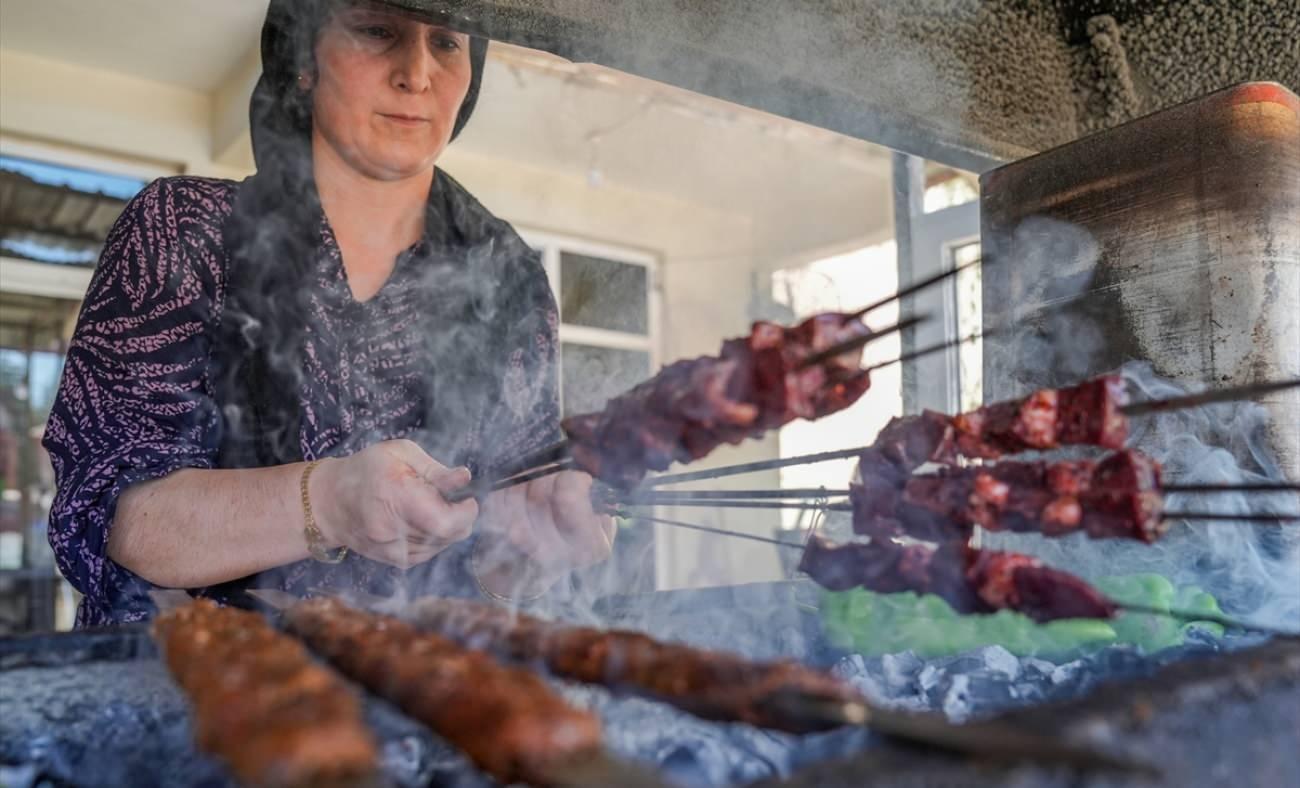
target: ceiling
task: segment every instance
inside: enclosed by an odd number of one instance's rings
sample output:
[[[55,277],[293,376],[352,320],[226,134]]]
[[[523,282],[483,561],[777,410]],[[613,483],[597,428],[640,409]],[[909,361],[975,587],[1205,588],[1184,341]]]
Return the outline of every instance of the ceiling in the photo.
[[[129,76],[163,82],[205,92],[215,89],[257,41],[268,0],[0,0],[0,47],[60,61],[114,71]]]
[[[602,184],[657,194],[749,216],[774,259],[816,245],[833,245],[889,227],[889,155],[878,146],[597,66],[576,65],[544,53],[494,43],[476,116],[457,146],[469,152],[544,167]],[[0,0],[0,47],[211,93],[237,73],[242,59],[256,43],[267,0],[110,0]]]

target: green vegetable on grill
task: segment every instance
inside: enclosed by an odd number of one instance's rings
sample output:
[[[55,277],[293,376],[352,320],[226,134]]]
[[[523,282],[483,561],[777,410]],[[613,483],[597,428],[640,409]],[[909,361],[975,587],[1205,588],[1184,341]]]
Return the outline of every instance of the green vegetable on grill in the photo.
[[[987,615],[958,615],[944,600],[934,595],[918,595],[914,593],[881,594],[861,589],[822,593],[821,615],[827,638],[834,647],[869,655],[912,651],[927,658],[961,653],[985,646],[1000,645],[1015,655],[1067,659],[1116,643],[1130,644],[1148,653],[1182,644],[1193,629],[1217,638],[1223,636],[1223,626],[1211,621],[1185,621],[1161,615],[1124,613],[1112,620],[1078,619],[1055,621],[1040,625],[1020,613],[1004,610]],[[1095,585],[1116,600],[1167,610],[1172,608],[1222,615],[1216,597],[1193,585],[1177,590],[1167,578],[1153,573],[1140,574],[1102,578]]]

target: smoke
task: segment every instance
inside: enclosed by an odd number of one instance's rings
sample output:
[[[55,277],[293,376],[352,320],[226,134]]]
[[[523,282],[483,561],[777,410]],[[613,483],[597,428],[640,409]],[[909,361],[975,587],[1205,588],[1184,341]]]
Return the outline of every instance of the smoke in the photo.
[[[1300,622],[1300,530],[1281,525],[1230,521],[1209,522],[1175,521],[1163,538],[1151,546],[1127,540],[1091,540],[1080,534],[1063,539],[1046,539],[1023,534],[985,534],[983,545],[1031,553],[1052,564],[1091,579],[1130,573],[1153,573],[1165,576],[1177,587],[1197,585],[1215,596],[1227,613],[1261,624],[1293,628]],[[1165,483],[1238,484],[1285,480],[1266,441],[1268,412],[1256,403],[1226,403],[1135,418],[1130,445],[1151,455],[1163,466]],[[1293,493],[1182,494],[1167,495],[1167,509],[1232,515],[1294,513],[1300,510],[1300,497]],[[1148,362],[1132,362],[1119,369],[1134,400],[1161,399],[1186,393],[1186,389],[1156,375]]]

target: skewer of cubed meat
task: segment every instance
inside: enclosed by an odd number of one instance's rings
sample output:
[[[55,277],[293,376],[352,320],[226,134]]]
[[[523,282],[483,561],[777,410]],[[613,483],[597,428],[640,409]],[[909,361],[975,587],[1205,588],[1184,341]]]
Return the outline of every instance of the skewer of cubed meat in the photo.
[[[861,480],[849,487],[856,533],[883,538],[904,535],[931,541],[967,538],[976,524],[990,531],[1036,532],[1052,538],[1082,531],[1092,538],[1131,538],[1151,544],[1168,530],[1161,487],[1161,468],[1153,459],[1134,450],[1120,450],[1098,461],[1090,460],[1016,462],[1008,460],[982,466],[942,467],[935,474],[905,475],[893,465],[879,462],[879,453],[869,452],[860,466]]]
[[[763,321],[754,323],[749,336],[725,341],[719,356],[679,361],[666,367],[648,381],[609,401],[601,412],[570,417],[563,422],[569,450],[577,466],[614,487],[629,488],[639,482],[649,470],[664,470],[674,462],[688,462],[704,457],[720,445],[738,443],[799,418],[815,419],[848,407],[870,388],[869,375],[860,368],[860,349],[809,363],[818,353],[852,339],[871,335],[858,316],[825,312],[790,328]]]
[[[1122,378],[1116,374],[1091,379],[1072,387],[1038,390],[1023,398],[994,403],[968,412],[952,416],[928,410],[917,416],[895,418],[881,431],[873,445],[882,459],[904,473],[910,473],[928,462],[954,466],[958,458],[993,459],[1024,451],[1049,450],[1071,445],[1087,445],[1116,450],[1123,448],[1128,436],[1128,420],[1124,413],[1125,397]]]
[[[598,629],[545,620],[519,612],[463,600],[423,598],[409,606],[407,616],[419,627],[429,629],[478,649],[484,649],[508,659],[537,664],[561,678],[598,685],[668,703],[705,719],[739,722],[797,733],[828,727],[831,722],[809,729],[809,723],[781,713],[780,698],[789,694],[830,703],[861,702],[861,697],[851,688],[828,675],[792,661],[755,662],[736,655],[659,641],[639,632]]]
[[[939,595],[959,613],[987,613],[999,610],[1014,610],[1041,622],[1067,618],[1110,618],[1118,612],[1118,606],[1087,582],[1071,574],[1046,566],[1031,556],[1011,552],[980,550],[954,541],[936,547],[920,544],[903,545],[886,539],[836,545],[816,535],[807,543],[799,568],[828,590],[846,590],[857,587],[884,593],[910,592]]]
[[[479,768],[504,783],[520,781],[543,785],[551,783],[556,770],[599,756],[601,737],[600,721],[591,712],[573,707],[533,672],[501,664],[491,656],[435,634],[421,631],[397,618],[360,611],[334,599],[313,599],[289,606],[282,614],[289,629],[346,675],[395,704],[465,753]]]
[[[160,615],[151,626],[169,671],[190,700],[195,738],[200,748],[224,761],[242,784],[252,786],[341,786],[371,784],[377,772],[376,745],[364,722],[359,699],[343,680],[312,658],[298,641],[275,630],[260,614],[220,606],[208,600],[198,600]]]

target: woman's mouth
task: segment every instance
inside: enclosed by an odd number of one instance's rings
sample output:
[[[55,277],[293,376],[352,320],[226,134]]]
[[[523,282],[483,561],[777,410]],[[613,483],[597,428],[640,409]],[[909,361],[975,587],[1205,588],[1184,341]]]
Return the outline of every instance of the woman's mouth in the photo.
[[[429,123],[428,118],[418,116],[396,113],[379,113],[382,117],[398,125],[407,126],[417,126]]]

